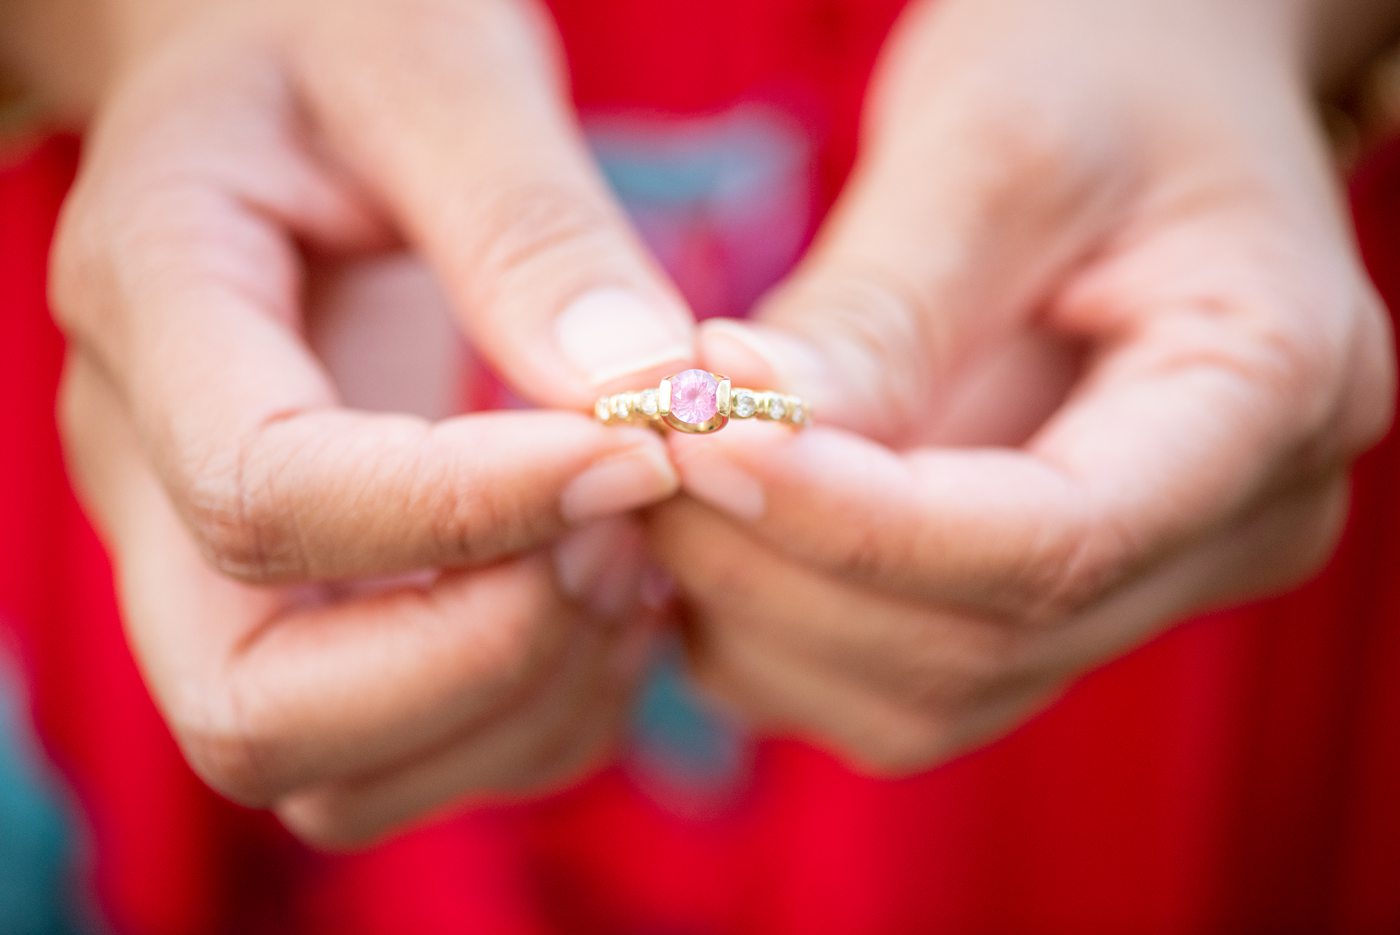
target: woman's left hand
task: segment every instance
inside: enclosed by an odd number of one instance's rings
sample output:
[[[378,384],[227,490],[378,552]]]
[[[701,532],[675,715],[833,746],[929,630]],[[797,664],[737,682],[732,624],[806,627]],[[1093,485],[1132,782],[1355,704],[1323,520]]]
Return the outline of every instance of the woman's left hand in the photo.
[[[919,769],[1016,724],[1079,674],[1137,644],[1166,623],[1207,607],[1285,588],[1313,572],[1329,553],[1343,515],[1348,465],[1390,422],[1393,360],[1387,324],[1355,256],[1323,138],[1312,117],[1289,14],[1275,4],[1125,4],[1115,0],[951,0],[911,7],[893,40],[875,86],[861,161],[843,198],[800,270],[760,309],[758,324],[712,323],[701,332],[704,365],[746,385],[777,386],[813,399],[819,425],[798,435],[778,426],[736,425],[712,438],[677,438],[673,447],[688,497],[655,509],[653,545],[680,585],[695,670],[703,682],[762,726],[807,737],[868,768],[895,773]]]

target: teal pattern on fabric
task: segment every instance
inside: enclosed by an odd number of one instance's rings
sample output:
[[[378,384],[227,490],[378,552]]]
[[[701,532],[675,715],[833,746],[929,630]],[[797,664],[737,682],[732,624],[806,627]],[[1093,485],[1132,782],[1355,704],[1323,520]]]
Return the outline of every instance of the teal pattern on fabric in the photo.
[[[44,767],[40,750],[31,733],[12,673],[0,664],[0,933],[7,935],[77,935],[98,930],[89,920],[90,900],[77,879],[73,826],[58,790],[62,788],[53,771]]]

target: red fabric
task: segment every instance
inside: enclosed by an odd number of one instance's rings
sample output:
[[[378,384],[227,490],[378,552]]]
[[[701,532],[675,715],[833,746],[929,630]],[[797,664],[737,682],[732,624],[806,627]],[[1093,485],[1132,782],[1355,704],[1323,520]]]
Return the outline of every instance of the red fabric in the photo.
[[[664,812],[615,772],[543,803],[454,818],[363,855],[333,858],[305,852],[268,819],[220,802],[189,773],[152,706],[122,640],[105,560],[65,484],[51,413],[62,348],[43,306],[44,250],[74,163],[70,144],[47,143],[0,174],[0,623],[22,661],[42,738],[81,802],[93,843],[93,886],[115,931],[139,933],[664,932],[1400,932],[1400,598],[1396,436],[1366,458],[1358,473],[1351,523],[1339,555],[1320,579],[1291,595],[1182,626],[1084,680],[1063,701],[1006,740],[917,779],[888,783],[859,778],[818,752],[787,742],[764,745],[743,799],[721,814],[689,818]],[[830,198],[850,160],[856,109],[870,62],[897,4],[887,2],[558,0],[582,105],[697,112],[760,96],[800,112],[824,141],[823,198]],[[1394,307],[1400,304],[1400,145],[1372,160],[1354,184],[1358,227],[1373,274]]]

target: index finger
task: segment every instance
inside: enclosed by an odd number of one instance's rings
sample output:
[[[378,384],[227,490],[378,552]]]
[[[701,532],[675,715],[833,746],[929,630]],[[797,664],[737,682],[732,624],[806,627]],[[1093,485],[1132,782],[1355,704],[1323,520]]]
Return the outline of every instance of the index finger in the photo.
[[[85,179],[68,213],[56,268],[55,303],[75,343],[101,363],[134,413],[147,451],[182,517],[214,565],[241,578],[264,581],[319,579],[484,561],[547,539],[571,523],[617,513],[668,495],[677,483],[662,446],[650,434],[602,428],[579,414],[531,413],[476,415],[432,423],[413,417],[348,410],[299,333],[300,260],[295,239],[330,240],[365,222],[350,198],[327,181],[277,122],[278,103],[259,96],[276,92],[254,87],[214,116],[180,110],[151,124],[155,143],[125,143],[114,157],[99,138]],[[240,124],[258,144],[239,151],[190,144],[222,119]]]

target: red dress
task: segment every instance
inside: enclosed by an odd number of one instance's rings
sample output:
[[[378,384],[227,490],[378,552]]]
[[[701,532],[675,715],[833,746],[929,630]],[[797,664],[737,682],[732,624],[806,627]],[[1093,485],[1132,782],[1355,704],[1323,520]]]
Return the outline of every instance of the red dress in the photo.
[[[738,792],[700,812],[673,809],[619,768],[544,802],[455,817],[358,856],[324,857],[303,849],[270,819],[221,802],[190,774],[148,698],[121,635],[105,559],[66,486],[51,413],[62,345],[44,310],[45,253],[56,210],[74,171],[71,144],[47,142],[0,170],[0,539],[0,638],[17,651],[44,748],[71,786],[92,846],[87,882],[112,930],[137,933],[489,933],[1222,932],[1400,932],[1400,555],[1397,440],[1393,436],[1359,466],[1350,527],[1337,557],[1320,579],[1289,595],[1183,625],[1081,681],[1062,701],[1005,740],[921,777],[892,783],[859,778],[825,755],[792,742],[764,742]],[[749,105],[787,116],[809,142],[797,201],[773,209],[808,226],[830,200],[851,159],[856,111],[869,65],[899,4],[850,0],[560,0],[555,4],[571,55],[580,105],[623,150],[647,132],[616,128],[616,114],[714,115]],[[1359,231],[1374,276],[1393,307],[1400,305],[1400,146],[1374,156],[1352,186]],[[681,225],[664,249],[673,268],[733,249],[724,224],[698,231]],[[711,302],[742,304],[749,286],[741,284]],[[645,185],[623,172],[621,187]]]

